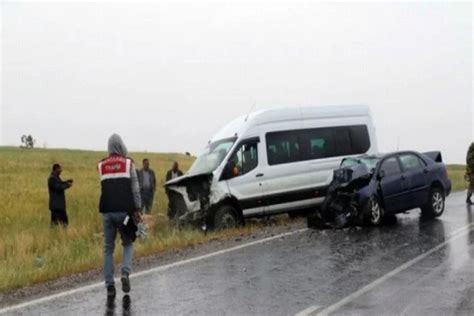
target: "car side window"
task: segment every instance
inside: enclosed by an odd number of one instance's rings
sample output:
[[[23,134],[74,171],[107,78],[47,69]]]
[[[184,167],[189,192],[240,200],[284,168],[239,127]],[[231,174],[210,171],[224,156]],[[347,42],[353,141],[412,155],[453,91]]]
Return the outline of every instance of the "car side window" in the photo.
[[[402,164],[404,171],[409,171],[423,168],[425,166],[424,162],[422,162],[420,158],[415,155],[411,154],[403,154],[401,155],[400,156],[400,160]]]
[[[396,175],[401,174],[401,170],[400,165],[396,157],[392,157],[387,159],[382,163],[381,168],[380,170],[384,172],[385,176],[392,176]]]
[[[251,171],[257,167],[258,163],[258,156],[257,143],[249,143],[245,144],[242,144],[238,150],[233,154],[229,161],[231,166],[232,176],[231,178],[241,176]]]

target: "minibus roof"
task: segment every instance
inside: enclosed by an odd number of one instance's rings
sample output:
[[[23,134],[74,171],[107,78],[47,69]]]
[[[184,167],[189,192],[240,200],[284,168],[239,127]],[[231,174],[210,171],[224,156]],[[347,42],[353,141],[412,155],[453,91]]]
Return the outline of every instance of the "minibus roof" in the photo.
[[[270,109],[266,110],[260,110],[237,118],[226,125],[212,138],[211,142],[232,137],[238,137],[243,134],[249,129],[254,126],[287,121],[291,121],[315,119],[335,118],[339,118],[363,116],[366,117],[371,115],[369,106],[364,105],[335,105],[331,106],[294,107],[292,107]]]

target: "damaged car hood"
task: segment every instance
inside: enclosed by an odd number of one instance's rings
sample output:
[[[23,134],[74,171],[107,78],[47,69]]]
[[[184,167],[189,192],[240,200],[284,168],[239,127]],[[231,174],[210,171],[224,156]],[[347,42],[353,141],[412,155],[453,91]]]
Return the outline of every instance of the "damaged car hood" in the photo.
[[[358,164],[334,170],[333,182],[333,186],[342,188],[346,187],[355,182],[368,180],[372,177],[373,171],[369,169],[366,165],[361,163],[362,164]]]

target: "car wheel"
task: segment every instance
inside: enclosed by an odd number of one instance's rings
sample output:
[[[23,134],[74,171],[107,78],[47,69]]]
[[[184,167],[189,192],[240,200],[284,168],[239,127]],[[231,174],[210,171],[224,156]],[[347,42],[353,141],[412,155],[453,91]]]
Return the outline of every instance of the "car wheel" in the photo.
[[[366,214],[366,221],[370,224],[376,226],[380,225],[382,223],[384,215],[384,211],[382,206],[379,201],[376,197],[371,197],[367,203],[367,206],[365,214]]]
[[[220,230],[229,228],[233,228],[237,227],[240,223],[239,216],[238,218],[237,212],[232,206],[228,205],[225,205],[220,207],[215,211],[213,219],[213,228],[216,230]]]
[[[438,217],[442,215],[444,211],[445,207],[445,196],[444,192],[441,188],[435,187],[430,190],[429,198],[426,204],[422,209],[422,214],[423,216],[432,217]]]

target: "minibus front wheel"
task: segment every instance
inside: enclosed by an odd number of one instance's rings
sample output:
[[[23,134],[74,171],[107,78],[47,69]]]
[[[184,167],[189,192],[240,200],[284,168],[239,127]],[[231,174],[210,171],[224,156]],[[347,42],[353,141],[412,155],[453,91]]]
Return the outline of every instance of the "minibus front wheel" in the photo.
[[[237,211],[233,206],[229,205],[223,205],[218,207],[213,214],[213,228],[216,230],[220,230],[230,228],[234,228],[240,225],[241,221]]]

